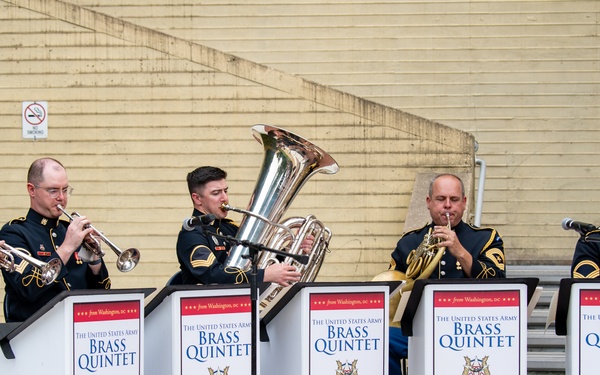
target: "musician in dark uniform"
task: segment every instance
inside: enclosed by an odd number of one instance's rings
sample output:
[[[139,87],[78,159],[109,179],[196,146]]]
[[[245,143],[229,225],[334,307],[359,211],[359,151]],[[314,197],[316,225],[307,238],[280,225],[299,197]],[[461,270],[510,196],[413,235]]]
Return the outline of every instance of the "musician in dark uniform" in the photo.
[[[579,238],[576,244],[571,267],[571,278],[600,278],[600,242],[600,230],[596,229],[586,233],[586,234]]]
[[[417,249],[431,228],[431,236],[439,241],[435,246],[439,248],[445,247],[445,252],[438,265],[428,278],[505,278],[504,244],[501,237],[493,228],[477,228],[462,221],[463,214],[466,208],[466,199],[463,181],[457,176],[450,174],[441,174],[432,179],[426,201],[432,222],[422,228],[407,232],[399,240],[395,249],[392,254],[390,269],[406,273],[408,268],[407,260],[412,250]],[[402,334],[401,329],[396,327],[390,327],[390,342],[389,375],[396,375],[401,374],[400,359],[408,357],[408,338]]]
[[[66,170],[59,161],[49,158],[42,158],[33,162],[28,171],[27,188],[30,199],[30,208],[26,216],[12,220],[4,225],[0,231],[0,239],[10,246],[46,263],[53,259],[59,259],[62,266],[56,280],[47,285],[43,282],[39,269],[33,266],[26,261],[15,256],[16,271],[12,272],[2,269],[6,293],[5,298],[6,322],[24,321],[62,291],[80,289],[109,289],[111,285],[107,268],[102,259],[95,254],[88,264],[80,259],[79,254],[83,241],[88,241],[92,229],[87,226],[91,222],[84,216],[76,217],[72,223],[59,219],[63,212],[56,206],[66,207],[72,189],[69,185]]]
[[[184,284],[239,284],[249,282],[249,271],[245,271],[235,267],[224,267],[231,247],[229,242],[219,236],[211,235],[213,233],[223,236],[235,237],[238,230],[238,225],[226,217],[228,212],[222,208],[223,203],[228,203],[228,185],[226,179],[227,173],[218,167],[204,166],[196,169],[187,175],[188,188],[194,207],[192,215],[196,217],[213,214],[216,219],[209,225],[196,227],[189,231],[184,228],[179,232],[176,249]],[[257,271],[257,282],[272,282],[287,286],[294,282],[298,281],[301,275],[293,266],[279,263]]]

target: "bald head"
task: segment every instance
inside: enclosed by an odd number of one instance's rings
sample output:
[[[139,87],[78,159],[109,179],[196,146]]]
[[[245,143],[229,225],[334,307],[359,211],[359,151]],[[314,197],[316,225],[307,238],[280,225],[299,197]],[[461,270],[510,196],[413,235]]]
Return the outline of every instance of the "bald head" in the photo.
[[[46,168],[52,169],[57,172],[64,171],[65,169],[63,165],[57,160],[52,158],[41,158],[34,161],[31,165],[28,171],[27,182],[32,184],[35,186],[40,186],[40,184],[44,182],[44,172]]]

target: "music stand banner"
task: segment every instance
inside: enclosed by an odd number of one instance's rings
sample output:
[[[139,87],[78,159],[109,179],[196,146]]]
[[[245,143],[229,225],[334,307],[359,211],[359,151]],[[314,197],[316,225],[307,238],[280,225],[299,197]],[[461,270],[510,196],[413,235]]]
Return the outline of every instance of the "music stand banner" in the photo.
[[[263,331],[261,352],[262,356],[261,375],[268,375],[304,375],[319,374],[328,375],[351,374],[388,375],[389,317],[389,285],[381,282],[357,283],[295,283],[261,320]]]
[[[456,280],[420,280],[416,282],[401,321],[403,332],[409,336],[409,373],[428,375],[444,375],[452,373],[496,375],[500,374],[527,375],[527,308],[529,291],[535,289],[536,280],[508,280],[494,281]]]
[[[370,293],[311,293],[310,298],[310,374],[326,373],[325,369],[332,369],[327,373],[336,374],[355,374],[360,369],[371,374],[383,374],[386,362],[384,345],[386,333],[385,329],[386,309],[384,308],[386,299],[384,292],[374,292]]]
[[[556,318],[556,333],[567,337],[565,350],[566,358],[566,375],[585,375],[598,372],[598,357],[600,353],[600,283],[595,279],[562,279],[559,291],[559,305]]]
[[[433,332],[433,340],[434,374],[447,374],[450,369],[456,369],[456,372],[465,369],[474,374],[494,373],[501,374],[518,374],[520,370],[519,356],[520,344],[519,334],[522,321],[526,318],[520,309],[521,298],[519,290],[473,291],[433,291],[434,311],[432,320]]]
[[[251,359],[251,303],[250,296],[246,294],[236,296],[184,297],[180,298],[181,310],[181,341],[182,345],[181,356],[181,374],[227,374],[230,368],[232,373],[241,374],[245,373],[252,366]]]
[[[155,289],[132,289],[93,290],[84,289],[61,292],[25,321],[21,323],[9,323],[10,330],[3,333],[0,342],[5,361],[0,358],[0,367],[2,374],[32,374],[45,373],[71,375],[95,374],[102,375],[145,375],[144,364],[145,354],[144,298]]]
[[[598,357],[600,354],[600,289],[587,290],[583,289],[579,291],[580,306],[579,317],[579,358],[579,374],[591,374],[598,371]]]
[[[251,373],[252,361],[252,308],[249,288],[245,285],[177,285],[164,287],[146,306],[145,329],[145,375],[177,374],[182,375],[215,374],[223,375],[228,374],[242,375]]]
[[[105,302],[73,303],[73,374],[80,375],[93,373],[99,375],[108,374],[117,374],[130,375],[141,374],[142,361],[140,357],[142,322],[140,318],[143,307],[140,300],[128,300],[115,302],[109,301]]]

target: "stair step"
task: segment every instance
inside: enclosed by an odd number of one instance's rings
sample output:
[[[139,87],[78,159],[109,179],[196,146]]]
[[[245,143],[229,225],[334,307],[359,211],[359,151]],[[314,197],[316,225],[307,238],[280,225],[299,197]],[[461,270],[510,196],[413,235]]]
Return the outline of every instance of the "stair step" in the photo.
[[[528,348],[537,347],[550,348],[554,349],[558,348],[564,352],[566,339],[565,336],[557,336],[554,332],[554,330],[550,330],[545,333],[538,331],[528,331],[527,338]]]
[[[537,352],[532,353],[528,353],[528,374],[531,374],[532,371],[541,371],[545,372],[549,371],[556,372],[560,372],[564,373],[566,365],[564,356],[560,357],[552,354],[554,353]]]

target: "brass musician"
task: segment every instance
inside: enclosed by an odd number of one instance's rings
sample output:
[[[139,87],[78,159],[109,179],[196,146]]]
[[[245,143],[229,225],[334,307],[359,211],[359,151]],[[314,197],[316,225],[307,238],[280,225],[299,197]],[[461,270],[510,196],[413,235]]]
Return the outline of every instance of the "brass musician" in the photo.
[[[478,228],[462,221],[467,202],[463,182],[458,176],[451,174],[441,174],[434,177],[430,183],[426,204],[433,222],[421,228],[403,234],[393,252],[390,267],[399,279],[405,279],[409,282],[417,278],[505,278],[504,244],[500,235],[492,228]],[[390,326],[389,375],[401,375],[400,359],[407,357],[408,338],[402,334],[400,328]],[[441,251],[435,262],[431,264],[416,255],[416,249],[425,248],[422,257],[428,257],[437,250]],[[412,266],[419,263],[425,263],[423,268]],[[424,276],[419,272],[427,272]]]
[[[3,277],[6,284],[5,307],[7,322],[24,321],[55,296],[64,290],[83,289],[109,289],[111,285],[108,271],[101,257],[95,256],[86,263],[78,256],[83,242],[87,241],[93,229],[89,227],[91,221],[84,216],[75,218],[72,222],[58,219],[63,213],[57,206],[66,207],[72,188],[69,184],[66,170],[60,162],[51,158],[41,158],[33,162],[28,171],[26,187],[30,200],[30,207],[25,217],[14,219],[5,224],[0,231],[0,238],[23,254],[46,263],[60,262],[61,267],[54,281],[47,283],[40,269],[32,260],[16,256],[14,260],[14,269],[10,270],[2,268]]]

